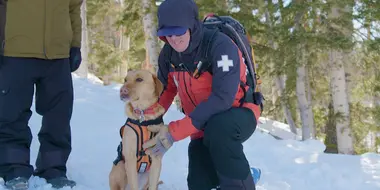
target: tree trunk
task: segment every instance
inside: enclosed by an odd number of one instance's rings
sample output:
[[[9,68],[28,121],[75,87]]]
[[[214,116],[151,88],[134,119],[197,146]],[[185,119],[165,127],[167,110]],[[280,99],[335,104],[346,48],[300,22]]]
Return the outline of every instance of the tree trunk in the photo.
[[[292,133],[297,134],[296,126],[294,120],[293,120],[291,111],[285,100],[284,96],[285,86],[284,77],[282,77],[278,75],[279,76],[275,76],[275,85],[272,90],[277,89],[277,96],[280,97],[281,97],[281,104],[283,112],[284,115]],[[266,9],[265,16],[266,24],[271,28],[272,28],[271,19],[269,11],[269,9]],[[269,44],[271,48],[276,49],[276,47],[273,39],[272,37],[269,41]],[[274,62],[271,58],[270,60],[270,64],[273,65],[274,65]],[[266,0],[266,4],[269,5],[270,2],[271,4],[271,1]],[[275,67],[273,66],[272,66],[273,69]]]
[[[87,9],[87,0],[84,0],[82,4],[81,10],[82,26],[82,31],[81,50],[82,62],[80,66],[76,72],[75,73],[79,76],[83,78],[87,78],[88,74],[88,61],[89,43],[88,39],[87,20],[87,13],[86,15]]]
[[[102,24],[104,28],[103,27],[104,33],[103,32],[104,38],[104,42],[108,45],[113,45],[114,43],[113,39],[112,38],[113,34],[112,21],[111,23],[112,18],[108,15],[106,15]],[[112,79],[114,75],[114,73],[109,66],[104,65],[104,68],[102,68],[106,71],[101,72],[104,74],[101,76],[103,83],[103,85],[107,86],[111,84]],[[109,59],[109,57],[108,57],[103,61],[106,63],[107,63],[107,59]]]
[[[328,107],[328,118],[326,122],[325,128],[325,132],[326,136],[324,142],[324,143],[326,146],[325,153],[338,153],[337,144],[336,125],[336,121],[335,121],[333,104],[332,100],[331,100]]]
[[[351,134],[350,123],[350,118],[349,103],[347,93],[345,74],[345,70],[344,65],[342,61],[343,58],[342,53],[338,50],[330,50],[329,56],[331,84],[330,88],[332,93],[333,100],[333,104],[335,115],[338,115],[339,118],[336,119],[336,127],[338,143],[338,149],[339,153],[348,154],[354,154],[353,141]]]
[[[301,120],[302,126],[302,140],[311,139],[312,135],[310,130],[314,128],[314,118],[311,105],[307,98],[306,87],[306,76],[307,74],[306,69],[307,57],[305,49],[305,43],[301,42],[297,47],[297,53],[296,57],[298,66],[297,71],[296,88],[297,100],[300,113]],[[302,28],[301,27],[301,22],[303,11],[299,11],[296,15],[295,20],[295,32],[299,32]],[[298,5],[301,2],[297,1]]]
[[[305,79],[306,83],[307,99],[308,103],[309,104],[311,109],[312,119],[314,119],[314,114],[312,110],[313,106],[312,101],[312,94],[310,84],[310,78],[308,74],[309,72],[308,73],[309,68],[307,65],[305,68],[306,75]],[[313,120],[313,124],[311,130],[311,137],[312,139],[316,139],[317,135],[316,134],[316,126]]]
[[[376,128],[376,130],[374,130],[374,137],[376,152],[379,152],[380,148],[379,141],[380,143],[380,88],[379,84],[380,78],[380,71],[375,71],[375,81],[377,81],[377,82],[374,88],[373,105],[374,107],[373,116]]]
[[[279,92],[278,92],[279,90],[277,86],[277,82],[276,77],[272,82],[272,89],[271,87],[272,95],[272,104],[275,105],[277,101]]]
[[[301,65],[297,68],[297,70],[296,89],[297,99],[298,104],[301,118],[302,126],[302,140],[306,140],[311,138],[311,128],[312,130],[314,124],[312,110],[311,111],[311,106],[308,101],[306,97],[306,83],[305,85],[306,79],[305,80],[306,74],[306,70],[304,65]],[[298,49],[302,55],[299,55],[303,57],[305,53],[301,50],[303,49]],[[301,57],[301,64],[303,59]]]
[[[276,76],[275,78],[278,91],[278,96],[281,97],[282,97],[281,100],[282,109],[285,116],[287,122],[290,128],[291,132],[297,135],[298,134],[297,132],[296,125],[292,117],[292,114],[288,104],[286,102],[284,97],[283,96],[285,89],[285,77],[280,76]]]
[[[154,71],[158,70],[158,46],[156,33],[156,29],[154,19],[154,15],[152,10],[155,5],[154,1],[150,0],[141,0],[142,6],[143,22],[145,37],[145,45],[147,53],[148,60],[149,60],[148,64],[152,65]]]
[[[380,88],[379,84],[380,78],[380,71],[376,68],[374,69],[373,70],[373,74],[375,82],[374,86],[373,87],[373,92],[372,107],[373,111],[372,112],[373,122],[377,130],[370,130],[368,136],[370,142],[368,149],[371,150],[375,149],[375,152],[378,152],[379,148],[377,144],[378,138],[380,137],[379,130],[380,130],[379,115],[378,110],[380,110]],[[371,41],[371,37],[372,35],[371,31],[372,19],[373,19],[372,15],[369,15],[366,19],[365,21],[367,26],[367,40]]]
[[[127,56],[124,61],[124,58],[123,61],[120,65],[119,76],[120,78],[124,78],[127,74],[128,70],[128,62],[129,56]],[[121,45],[120,49],[124,51],[128,51],[130,48],[130,37],[124,36],[124,32],[123,35],[121,37]]]
[[[119,49],[122,51],[128,51],[130,47],[130,38],[129,36],[125,36],[125,28],[127,28],[123,25],[121,26],[120,27],[120,44]],[[126,74],[127,76],[128,66],[128,55],[123,62],[119,65],[119,78],[125,78]],[[121,0],[120,2],[121,10],[124,10],[125,7],[124,0]]]
[[[330,75],[331,81],[330,87],[332,94],[333,105],[335,116],[340,116],[336,120],[336,129],[338,145],[338,152],[342,154],[354,154],[353,138],[350,126],[350,114],[346,80],[345,71],[345,66],[343,62],[344,58],[344,54],[342,50],[336,49],[331,49],[329,53]],[[329,17],[336,19],[336,18],[340,17],[339,9],[336,5],[331,8],[331,11]],[[340,29],[344,31],[344,28],[337,28]]]

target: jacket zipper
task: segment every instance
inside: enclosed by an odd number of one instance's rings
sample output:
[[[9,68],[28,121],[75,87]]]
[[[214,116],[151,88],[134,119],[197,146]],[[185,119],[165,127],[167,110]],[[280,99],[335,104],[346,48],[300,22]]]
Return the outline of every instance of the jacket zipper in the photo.
[[[193,101],[188,91],[186,82],[185,73],[184,71],[183,73],[184,86],[187,96],[188,94],[188,97],[193,105],[195,108],[196,106],[196,105]]]
[[[47,23],[46,19],[47,19],[46,15],[46,11],[47,5],[46,6],[47,1],[45,0],[44,3],[44,24],[43,31],[44,29],[43,34],[43,50],[45,58],[47,58],[46,50],[46,46],[45,42],[46,44],[46,38],[45,40],[46,36],[46,21]]]
[[[182,77],[183,75],[184,86],[186,93],[191,102],[194,107],[196,107],[196,105],[190,95],[187,88],[186,80],[185,75],[185,71],[181,71],[183,72],[183,73]],[[191,72],[188,69],[184,63],[180,63],[179,65],[181,69],[181,70],[185,69],[187,73],[191,76]],[[182,55],[180,52],[179,55],[180,60],[182,60]]]
[[[1,41],[1,46],[2,46],[0,50],[0,55],[4,55],[5,49],[5,36],[4,34],[4,38],[2,42]],[[5,31],[5,28],[4,29]]]
[[[182,93],[180,94],[185,94],[181,84],[181,80],[182,80],[180,76],[180,72],[177,71],[176,73],[177,83],[178,84],[177,89]],[[182,103],[186,100],[182,98],[180,98],[181,102],[181,106],[182,105],[184,105],[184,103]],[[183,113],[184,111],[184,110],[183,106],[182,107]]]
[[[5,0],[4,5],[3,3],[5,12],[4,14],[5,18],[2,19],[6,19],[4,21],[5,24],[4,25],[3,31],[4,29],[3,34],[4,36],[2,37],[4,37],[1,42],[0,56],[1,55],[5,56],[4,55],[5,49],[5,36],[6,38],[5,32],[6,28],[7,16],[7,2],[8,4],[7,0]]]
[[[192,88],[192,77],[190,76],[191,77],[187,77],[189,78],[190,88],[191,90]],[[191,92],[191,93],[194,98],[194,102],[197,102],[196,99],[197,101],[196,97],[192,91]]]

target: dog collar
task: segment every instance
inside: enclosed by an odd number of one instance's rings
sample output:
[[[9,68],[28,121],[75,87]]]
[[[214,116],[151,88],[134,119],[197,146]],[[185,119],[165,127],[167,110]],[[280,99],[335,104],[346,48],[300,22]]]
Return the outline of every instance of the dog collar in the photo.
[[[137,109],[133,109],[133,112],[138,115],[139,115],[139,119],[141,123],[145,118],[145,115],[154,114],[156,113],[155,110],[159,105],[159,104],[157,101],[156,103],[144,110]]]

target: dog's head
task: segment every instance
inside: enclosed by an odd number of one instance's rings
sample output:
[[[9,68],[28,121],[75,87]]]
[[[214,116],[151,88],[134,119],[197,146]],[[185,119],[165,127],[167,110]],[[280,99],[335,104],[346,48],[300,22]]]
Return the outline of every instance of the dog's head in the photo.
[[[133,70],[128,72],[126,77],[124,79],[124,83],[120,90],[120,98],[122,101],[134,103],[143,103],[147,100],[152,100],[157,101],[157,99],[160,95],[163,90],[163,85],[157,77],[157,76],[147,70]]]

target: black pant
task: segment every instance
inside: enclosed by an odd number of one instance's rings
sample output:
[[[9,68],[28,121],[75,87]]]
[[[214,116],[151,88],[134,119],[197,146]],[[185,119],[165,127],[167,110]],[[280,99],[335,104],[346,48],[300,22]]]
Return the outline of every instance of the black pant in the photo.
[[[36,169],[34,174],[47,179],[66,175],[66,163],[71,151],[71,136],[70,123],[73,106],[73,88],[70,67],[68,59],[48,60],[29,58],[24,58],[4,57],[3,62],[0,68],[0,174],[5,180],[9,180],[15,177],[30,177],[33,173],[33,168],[30,164],[30,147],[32,139],[32,135],[28,123],[32,113],[30,109],[33,101],[34,87],[36,91],[35,98],[36,112],[42,116],[42,125],[38,135],[40,147],[36,163]]]
[[[204,138],[192,140],[189,145],[188,153],[189,159],[189,163],[188,186],[190,190],[209,190],[220,185],[222,190],[241,190],[245,189],[250,190],[255,189],[250,171],[250,167],[243,151],[242,143],[244,142],[252,135],[256,128],[256,120],[251,111],[245,108],[232,108],[232,109],[216,115],[209,120],[205,126]]]

